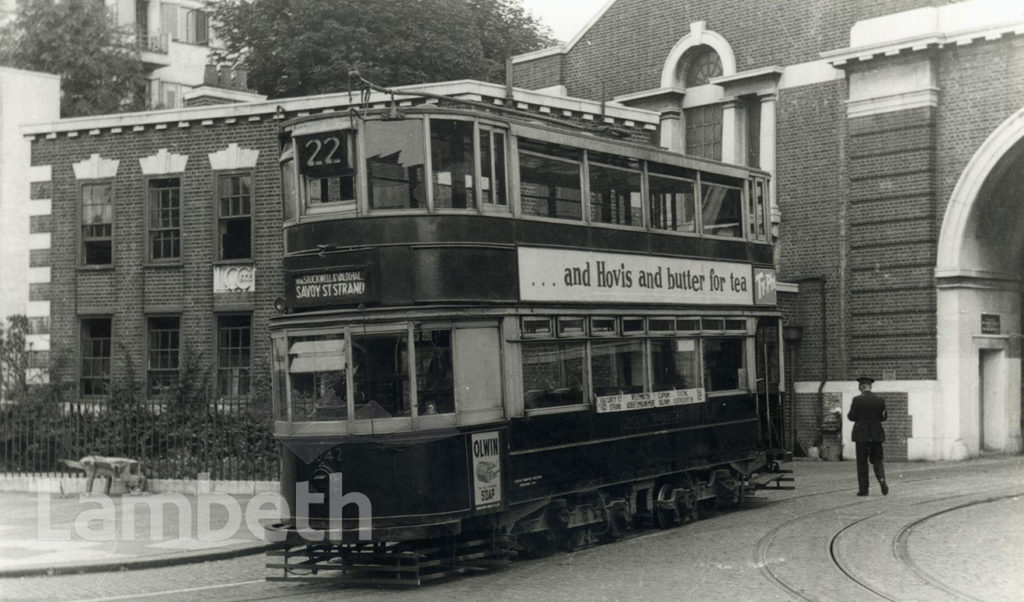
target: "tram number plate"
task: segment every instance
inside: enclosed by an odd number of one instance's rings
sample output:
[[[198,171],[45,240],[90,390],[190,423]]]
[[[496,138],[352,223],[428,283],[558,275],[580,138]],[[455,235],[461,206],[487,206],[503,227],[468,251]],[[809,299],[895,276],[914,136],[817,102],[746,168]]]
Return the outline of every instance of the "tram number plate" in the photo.
[[[498,506],[502,503],[502,491],[500,441],[499,431],[475,433],[471,436],[471,448],[474,490],[474,505],[477,510]]]

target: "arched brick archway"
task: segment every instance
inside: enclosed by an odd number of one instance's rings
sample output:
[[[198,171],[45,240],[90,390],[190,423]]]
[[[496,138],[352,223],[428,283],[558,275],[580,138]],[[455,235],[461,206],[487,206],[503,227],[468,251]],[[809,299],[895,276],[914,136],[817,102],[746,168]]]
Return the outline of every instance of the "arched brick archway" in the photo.
[[[935,271],[937,291],[937,367],[940,396],[935,405],[933,458],[962,459],[988,449],[1015,452],[1021,451],[1021,260],[1024,256],[1024,203],[1020,202],[1024,192],[1024,108],[1002,123],[977,150],[960,177],[947,206],[940,233]]]

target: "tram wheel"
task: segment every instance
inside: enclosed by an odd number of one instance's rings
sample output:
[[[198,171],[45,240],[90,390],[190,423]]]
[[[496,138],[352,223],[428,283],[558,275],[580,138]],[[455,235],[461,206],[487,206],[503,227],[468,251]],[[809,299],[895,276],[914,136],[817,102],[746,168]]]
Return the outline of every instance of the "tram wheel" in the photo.
[[[620,507],[612,511],[607,522],[606,529],[600,536],[600,541],[604,543],[610,543],[620,538],[623,532],[627,531],[633,523],[633,519],[625,508]]]
[[[668,529],[678,524],[678,516],[677,511],[671,508],[658,508],[656,505],[653,515],[655,526],[662,529]],[[667,502],[672,499],[673,489],[672,485],[668,484],[663,484],[658,490],[656,498],[657,502]]]
[[[530,558],[542,558],[550,555],[556,551],[558,547],[557,539],[552,531],[548,530],[526,534],[518,536],[518,540],[523,556]]]

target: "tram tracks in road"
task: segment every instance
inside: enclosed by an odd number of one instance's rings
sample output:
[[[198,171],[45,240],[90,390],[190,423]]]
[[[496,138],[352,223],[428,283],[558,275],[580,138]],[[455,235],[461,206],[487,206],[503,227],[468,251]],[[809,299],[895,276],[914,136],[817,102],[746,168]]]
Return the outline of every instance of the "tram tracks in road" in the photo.
[[[977,506],[998,502],[1024,495],[1024,492],[1018,492],[991,497],[985,499],[972,501],[935,512],[912,522],[902,528],[893,540],[893,550],[895,557],[921,580],[953,596],[963,599],[980,601],[979,599],[950,586],[933,577],[916,563],[909,551],[909,539],[916,529],[928,521],[945,514]],[[951,496],[950,500],[965,496]]]
[[[980,600],[930,576],[914,561],[909,549],[909,539],[917,528],[935,518],[951,512],[1022,496],[1024,491],[993,495],[959,504],[929,513],[901,526],[891,538],[892,553],[901,566],[912,573],[922,585],[936,589],[956,599],[967,600]],[[763,576],[774,585],[791,596],[801,600],[815,601],[829,599],[829,596],[807,591],[774,570],[770,554],[773,545],[781,534],[801,523],[821,518],[844,510],[882,501],[882,497],[869,500],[862,500],[828,508],[794,518],[775,527],[758,541],[755,549],[756,563]],[[867,521],[885,516],[885,512],[877,512],[856,519],[833,532],[828,539],[828,565],[842,575],[845,582],[880,599],[894,601],[906,599],[904,595],[884,591],[870,581],[862,577],[844,556],[842,550],[844,538]],[[906,507],[946,502],[980,493],[973,492],[935,498],[910,504]],[[809,495],[819,495],[827,492],[817,492]],[[914,481],[933,480],[929,478]],[[820,585],[822,576],[817,578]],[[815,567],[805,567],[810,571]]]

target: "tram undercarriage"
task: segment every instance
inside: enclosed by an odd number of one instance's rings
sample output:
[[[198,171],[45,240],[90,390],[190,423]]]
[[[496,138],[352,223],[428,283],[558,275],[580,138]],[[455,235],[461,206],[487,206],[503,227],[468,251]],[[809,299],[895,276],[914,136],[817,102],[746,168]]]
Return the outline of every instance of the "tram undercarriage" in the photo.
[[[267,568],[281,573],[267,577],[268,581],[329,581],[357,585],[417,586],[436,579],[502,567],[517,557],[541,558],[562,550],[571,552],[595,545],[609,543],[647,528],[667,529],[711,516],[718,512],[737,509],[760,488],[791,489],[791,470],[780,468],[778,462],[789,458],[761,454],[744,462],[679,472],[641,481],[622,483],[518,504],[498,514],[465,518],[451,535],[430,539],[394,542],[374,541],[347,543],[343,541],[302,542],[294,530],[288,530],[288,540],[281,547],[268,552]],[[749,465],[758,467],[754,472],[743,472]]]

